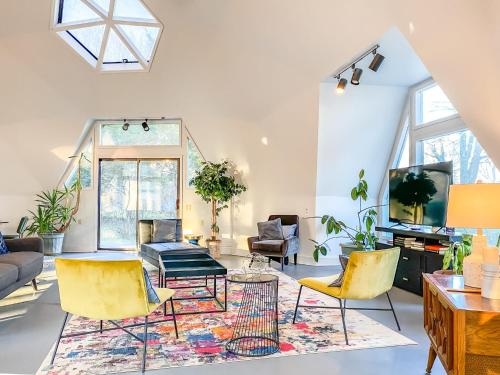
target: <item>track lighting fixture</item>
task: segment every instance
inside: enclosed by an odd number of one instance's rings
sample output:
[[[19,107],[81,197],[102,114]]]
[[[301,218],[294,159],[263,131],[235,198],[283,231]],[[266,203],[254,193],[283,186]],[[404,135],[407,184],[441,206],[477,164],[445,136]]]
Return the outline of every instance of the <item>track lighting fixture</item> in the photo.
[[[380,66],[385,58],[383,55],[377,53],[377,49],[373,50],[373,54],[374,56],[372,61],[369,66],[369,70],[370,69],[375,72],[377,72]]]
[[[352,66],[353,72],[351,79],[351,84],[354,85],[359,85],[361,76],[363,71],[359,68],[356,68],[355,65]]]
[[[344,93],[346,85],[347,85],[347,79],[338,77],[336,78],[339,80],[336,88],[336,93],[340,95]]]
[[[147,122],[147,119],[145,119],[145,120],[142,124],[143,130],[145,131],[149,131],[150,129]]]
[[[122,127],[123,130],[126,131],[128,130],[130,124],[125,120],[127,119],[124,119],[124,123]]]

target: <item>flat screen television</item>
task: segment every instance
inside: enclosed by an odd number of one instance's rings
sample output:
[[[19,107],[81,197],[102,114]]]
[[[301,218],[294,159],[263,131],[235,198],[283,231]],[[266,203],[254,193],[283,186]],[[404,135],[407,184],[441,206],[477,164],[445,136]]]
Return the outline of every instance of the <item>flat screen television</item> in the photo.
[[[432,164],[413,166],[405,168],[393,169],[389,171],[389,221],[414,225],[421,225],[437,227],[443,227],[446,223],[446,216],[449,188],[452,182],[453,170],[452,161]]]

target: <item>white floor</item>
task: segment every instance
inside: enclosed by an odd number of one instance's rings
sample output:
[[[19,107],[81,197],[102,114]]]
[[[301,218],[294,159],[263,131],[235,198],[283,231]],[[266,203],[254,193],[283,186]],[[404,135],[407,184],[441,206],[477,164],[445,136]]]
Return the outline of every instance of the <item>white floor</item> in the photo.
[[[416,341],[420,345],[326,353],[298,356],[273,358],[196,367],[190,367],[149,371],[147,373],[156,374],[163,373],[185,375],[197,374],[210,375],[230,374],[245,375],[268,374],[279,375],[330,374],[391,374],[420,375],[425,373],[429,341],[422,327],[422,299],[418,296],[393,287],[391,295],[402,329],[402,334]],[[37,300],[23,303],[18,309],[21,313],[12,318],[0,320],[0,374],[32,374],[36,372],[57,337],[64,315],[59,306],[57,287],[56,283]],[[320,276],[335,273],[338,268],[329,266],[318,267],[298,265],[287,265],[284,272],[295,278],[307,276]],[[87,257],[109,259],[120,259],[137,257],[134,253],[102,252],[85,254],[66,254],[67,257]],[[362,312],[389,327],[395,326],[391,312]],[[236,268],[240,266],[242,258],[231,256],[224,256],[221,261],[229,268]],[[373,301],[363,302],[358,306],[386,307],[387,301],[384,296]],[[432,373],[439,375],[446,373],[437,359]],[[0,307],[0,314],[5,311],[6,307]],[[274,267],[278,268],[278,264],[274,262]]]

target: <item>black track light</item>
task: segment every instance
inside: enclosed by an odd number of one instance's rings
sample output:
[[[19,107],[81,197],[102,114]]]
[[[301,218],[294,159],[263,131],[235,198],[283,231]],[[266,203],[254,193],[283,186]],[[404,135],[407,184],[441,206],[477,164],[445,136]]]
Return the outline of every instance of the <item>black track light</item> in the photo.
[[[147,118],[142,124],[142,126],[144,131],[149,131],[150,129],[147,122]]]
[[[372,61],[369,66],[369,70],[370,69],[375,72],[377,72],[380,66],[384,60],[386,58],[382,55],[380,53],[379,55],[375,49],[373,52],[374,56]]]
[[[352,67],[353,71],[353,73],[351,79],[351,84],[354,85],[359,85],[360,83],[360,78],[362,74],[363,70],[359,68],[355,68],[354,64]]]
[[[339,94],[339,95],[344,93],[346,85],[347,85],[347,79],[343,78],[339,79],[341,78],[337,77],[339,80],[336,89],[337,94]]]
[[[131,125],[125,120],[127,119],[124,119],[124,123],[122,127],[123,130],[126,131],[129,129],[129,125]]]

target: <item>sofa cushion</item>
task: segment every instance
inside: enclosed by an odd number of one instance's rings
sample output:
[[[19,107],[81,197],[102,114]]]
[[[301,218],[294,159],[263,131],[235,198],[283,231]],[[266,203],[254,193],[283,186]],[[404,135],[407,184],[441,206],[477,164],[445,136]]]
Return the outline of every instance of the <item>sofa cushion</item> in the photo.
[[[257,223],[258,229],[259,239],[260,241],[265,240],[283,240],[283,234],[281,222],[280,218],[276,219]]]
[[[3,236],[1,232],[0,233],[0,255],[9,253],[8,252],[8,249],[5,241]]]
[[[285,239],[295,236],[295,234],[297,226],[296,224],[291,224],[293,225],[282,225],[283,237]]]
[[[18,279],[18,269],[16,266],[9,264],[1,264],[0,262],[0,290],[2,290],[15,283]]]
[[[276,252],[281,252],[281,247],[284,242],[284,240],[261,240],[263,241],[259,241],[253,242],[252,247],[253,250],[262,250]]]
[[[18,280],[20,280],[29,277],[33,277],[37,275],[42,271],[43,265],[43,255],[39,253],[35,252],[14,252],[0,256],[0,263],[5,264],[10,264],[16,266],[18,269]]]
[[[153,220],[152,241],[153,243],[176,242],[176,234],[177,220],[170,220]]]

